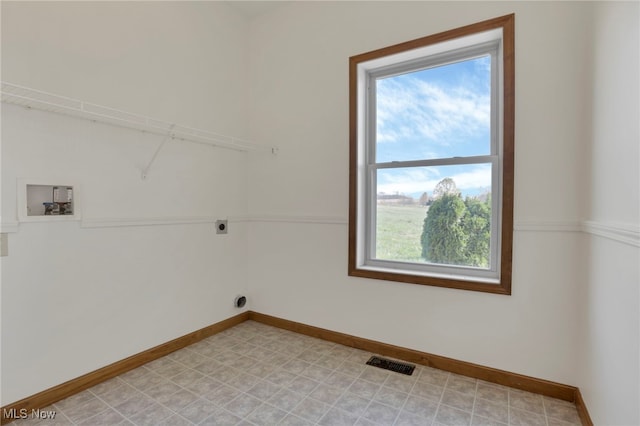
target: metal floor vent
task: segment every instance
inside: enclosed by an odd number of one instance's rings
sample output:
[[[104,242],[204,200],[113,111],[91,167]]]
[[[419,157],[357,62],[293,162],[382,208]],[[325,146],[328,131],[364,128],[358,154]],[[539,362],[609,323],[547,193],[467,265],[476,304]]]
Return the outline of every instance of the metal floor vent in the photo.
[[[379,357],[373,355],[365,364],[407,375],[412,375],[415,368],[415,365],[394,361]]]

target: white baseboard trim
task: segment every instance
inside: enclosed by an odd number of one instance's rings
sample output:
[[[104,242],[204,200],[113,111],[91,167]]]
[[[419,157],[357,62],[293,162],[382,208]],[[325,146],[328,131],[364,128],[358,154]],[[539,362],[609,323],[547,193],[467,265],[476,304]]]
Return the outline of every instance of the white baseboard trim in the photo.
[[[348,225],[348,218],[337,216],[305,216],[283,215],[257,215],[255,216],[246,216],[241,219],[250,222],[271,222],[294,223],[325,224],[337,224]],[[525,220],[523,221],[517,221],[514,225],[514,230],[519,231],[556,232],[580,232],[582,229],[580,222],[574,221],[545,221]]]
[[[548,221],[526,220],[519,220],[514,222],[514,231],[537,232],[578,232],[582,231],[582,227],[579,221]]]
[[[166,217],[144,218],[83,218],[80,223],[81,228],[139,227],[144,226],[214,224],[218,218],[227,218],[230,222],[279,223],[302,224],[348,225],[348,218],[339,216],[283,215],[239,215],[226,217]],[[514,230],[518,232],[582,232],[636,247],[640,247],[640,226],[632,224],[611,223],[596,221],[548,221],[527,219],[514,221]],[[0,233],[18,233],[21,222],[3,221],[0,225]]]
[[[158,217],[154,218],[107,218],[85,219],[81,220],[81,228],[96,228],[119,227],[132,227],[147,226],[170,225],[201,224],[214,224],[217,219],[210,217]]]
[[[292,223],[329,224],[348,224],[348,220],[340,217],[320,216],[295,216],[265,215],[259,216],[237,215],[238,216],[204,217],[142,218],[105,218],[83,219],[81,223],[81,228],[93,228],[116,227],[139,226],[176,225],[193,224],[215,224],[217,219],[226,219],[230,222],[238,223],[247,222],[269,222]]]
[[[631,224],[611,223],[596,221],[547,221],[524,220],[515,222],[514,231],[535,232],[581,232],[589,235],[593,235],[636,247],[640,247],[640,226]]]
[[[636,225],[613,223],[609,223],[594,221],[582,221],[583,232],[594,235],[636,247],[640,247],[640,226]]]
[[[255,215],[253,216],[245,216],[243,221],[252,222],[261,222],[297,223],[320,224],[345,225],[348,225],[348,219],[340,216],[305,216],[283,215]]]
[[[540,232],[583,233],[600,236],[611,240],[638,247],[640,247],[640,228],[636,225],[607,223],[594,221],[550,221],[526,219],[527,220],[517,220],[514,224],[514,230],[518,232]],[[334,216],[305,216],[283,215],[257,215],[253,216],[245,216],[235,218],[236,221],[241,221],[263,223],[295,223],[344,225],[348,225],[348,219],[344,217]]]
[[[1,223],[0,224],[0,232],[5,233],[17,233],[19,229],[19,222],[3,222]]]

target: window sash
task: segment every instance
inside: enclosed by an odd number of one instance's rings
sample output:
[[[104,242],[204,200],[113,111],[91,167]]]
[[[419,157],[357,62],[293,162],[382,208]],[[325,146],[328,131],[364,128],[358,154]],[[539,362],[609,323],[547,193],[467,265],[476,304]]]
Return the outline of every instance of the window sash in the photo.
[[[489,283],[499,283],[500,263],[500,241],[502,193],[501,182],[501,132],[499,127],[500,95],[499,83],[502,70],[498,59],[500,40],[494,40],[423,58],[420,58],[398,64],[387,65],[365,71],[366,87],[363,102],[366,109],[366,131],[363,143],[367,163],[360,178],[364,181],[365,224],[364,247],[361,267],[366,268],[401,271],[446,277],[453,277],[463,280],[477,280]],[[429,263],[419,263],[380,259],[376,258],[377,220],[377,170],[382,169],[452,165],[487,164],[491,164],[492,173],[491,184],[492,201],[491,205],[490,260],[489,269],[460,265],[444,265]],[[475,59],[483,56],[491,56],[491,69],[490,154],[477,156],[441,158],[404,161],[376,162],[377,112],[376,80],[393,76]]]
[[[490,155],[501,155],[501,132],[499,126],[502,106],[499,101],[502,95],[501,84],[503,71],[500,59],[500,40],[494,40],[461,48],[455,51],[442,53],[424,58],[420,58],[397,64],[387,65],[382,67],[363,70],[366,81],[367,90],[363,94],[362,102],[366,110],[365,120],[367,125],[365,130],[364,147],[367,164],[381,164],[376,162],[377,130],[377,105],[376,80],[396,76],[402,74],[407,74],[447,65],[453,63],[471,60],[484,56],[491,56],[491,99],[490,128],[491,132],[490,149]],[[412,160],[416,161],[427,161],[425,160]]]
[[[381,269],[405,270],[414,273],[424,273],[427,277],[434,274],[444,277],[453,277],[461,280],[480,281],[490,283],[499,283],[499,278],[501,245],[500,247],[501,209],[502,198],[500,194],[500,158],[496,156],[478,156],[474,157],[463,157],[452,159],[426,160],[375,164],[367,167],[366,201],[364,246],[362,268]],[[377,170],[423,166],[456,165],[471,165],[474,164],[491,164],[491,208],[490,241],[490,262],[488,268],[483,268],[461,265],[408,262],[380,259],[376,257],[377,223]]]

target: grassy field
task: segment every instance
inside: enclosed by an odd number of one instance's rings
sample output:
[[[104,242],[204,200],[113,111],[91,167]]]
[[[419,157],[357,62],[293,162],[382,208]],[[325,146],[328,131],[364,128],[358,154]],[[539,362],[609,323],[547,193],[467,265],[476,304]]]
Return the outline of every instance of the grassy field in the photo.
[[[422,232],[423,224],[426,214],[426,207],[422,206],[403,206],[377,205],[377,237],[376,248],[377,258],[388,260],[396,260],[416,262],[425,261],[421,257],[422,248],[420,240]]]

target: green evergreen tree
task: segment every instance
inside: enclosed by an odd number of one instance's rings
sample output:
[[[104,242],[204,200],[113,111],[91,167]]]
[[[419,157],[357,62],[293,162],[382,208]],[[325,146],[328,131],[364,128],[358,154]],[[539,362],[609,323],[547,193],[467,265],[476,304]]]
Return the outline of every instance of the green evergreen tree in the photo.
[[[462,220],[466,211],[465,205],[459,194],[445,193],[431,204],[424,222],[421,239],[422,247],[422,255],[428,262],[444,264],[465,264],[465,250],[467,237],[464,230]]]
[[[464,203],[466,208],[466,212],[462,219],[462,225],[463,231],[467,238],[467,244],[465,248],[465,252],[466,264],[470,266],[485,267],[489,267],[490,247],[490,228],[491,224],[490,199],[484,202],[476,198],[471,198],[467,197]]]
[[[491,196],[487,197],[486,201],[468,197],[463,201],[452,178],[446,178],[437,184],[434,193],[436,198],[427,211],[423,226],[423,231],[421,236],[422,256],[426,261],[441,264],[488,267],[490,258]]]

